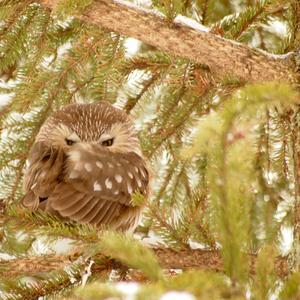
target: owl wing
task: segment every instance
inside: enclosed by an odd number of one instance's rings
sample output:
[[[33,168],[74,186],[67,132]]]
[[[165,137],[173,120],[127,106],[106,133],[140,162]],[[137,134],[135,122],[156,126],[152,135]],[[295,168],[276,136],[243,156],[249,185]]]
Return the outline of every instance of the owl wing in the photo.
[[[144,159],[134,152],[126,153],[115,153],[89,145],[88,149],[84,149],[82,146],[76,150],[71,151],[66,163],[63,181],[59,183],[49,197],[47,203],[47,209],[56,211],[62,216],[83,223],[91,223],[97,225],[115,225],[117,228],[121,223],[121,218],[125,223],[132,224],[136,215],[140,213],[141,207],[134,207],[131,200],[133,193],[138,192],[146,197],[149,189],[149,173]]]
[[[25,195],[22,200],[23,204],[33,210],[37,209],[41,201],[47,198],[51,193],[54,189],[56,185],[60,182],[65,156],[62,150],[50,147],[43,142],[36,142],[32,147],[29,153],[28,160],[29,165],[26,173],[24,179],[24,185]]]

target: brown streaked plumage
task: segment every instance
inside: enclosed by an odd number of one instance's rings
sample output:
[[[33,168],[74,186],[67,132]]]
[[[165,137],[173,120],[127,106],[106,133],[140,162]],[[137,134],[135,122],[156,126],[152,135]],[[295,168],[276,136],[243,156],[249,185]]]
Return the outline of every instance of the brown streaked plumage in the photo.
[[[89,104],[75,104],[69,105],[53,113],[42,126],[30,151],[28,159],[29,164],[25,175],[24,184],[25,195],[22,201],[24,205],[32,210],[40,208],[66,218],[82,223],[89,223],[125,231],[133,231],[136,227],[140,218],[143,206],[133,206],[131,201],[132,193],[139,192],[147,198],[149,191],[149,167],[141,152],[139,141],[134,131],[133,125],[126,113],[105,102],[100,102]]]

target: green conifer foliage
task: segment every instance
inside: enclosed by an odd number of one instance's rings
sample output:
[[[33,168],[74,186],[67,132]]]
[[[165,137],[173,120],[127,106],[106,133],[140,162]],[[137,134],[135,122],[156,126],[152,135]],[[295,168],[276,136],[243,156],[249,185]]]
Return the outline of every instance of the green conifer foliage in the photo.
[[[233,74],[221,78],[208,66],[168,53],[97,25],[86,18],[95,0],[57,1],[48,0],[0,0],[0,275],[0,299],[11,299],[127,299],[128,289],[136,289],[135,299],[160,299],[170,293],[183,293],[193,299],[298,299],[300,282],[300,141],[299,82],[247,82]],[[152,165],[154,177],[151,196],[147,203],[143,218],[134,236],[108,231],[101,231],[92,226],[60,221],[57,217],[39,211],[34,214],[20,207],[19,202],[23,194],[22,183],[28,152],[42,124],[52,112],[65,105],[77,102],[91,102],[105,100],[123,109],[134,119],[144,153]],[[178,21],[183,16],[208,27],[210,34],[238,43],[274,54],[284,54],[286,64],[299,71],[300,5],[298,0],[156,0],[140,4],[146,6],[140,14],[149,14],[149,7],[155,10],[157,18],[163,18],[169,28],[180,28]],[[136,193],[131,201],[137,206],[145,199]],[[139,46],[134,52],[128,45],[134,42]],[[115,2],[119,9],[126,9],[120,0]],[[125,290],[120,281],[132,282]],[[56,4],[50,9],[46,2]],[[107,4],[114,0],[102,0]],[[217,48],[212,56],[218,56]]]

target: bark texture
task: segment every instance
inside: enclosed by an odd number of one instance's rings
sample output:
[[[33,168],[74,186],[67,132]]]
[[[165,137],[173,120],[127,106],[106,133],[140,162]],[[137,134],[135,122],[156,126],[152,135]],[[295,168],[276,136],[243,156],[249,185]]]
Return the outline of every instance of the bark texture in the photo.
[[[81,15],[77,16],[82,20],[92,23],[120,34],[135,38],[168,53],[173,56],[178,56],[190,59],[202,64],[207,65],[216,77],[233,76],[240,78],[248,82],[282,80],[292,82],[297,82],[297,75],[292,64],[290,59],[282,56],[271,55],[265,52],[253,49],[245,45],[225,39],[210,32],[198,30],[178,22],[172,24],[165,18],[159,14],[151,10],[146,10],[133,5],[125,1],[101,0],[94,0],[93,4]],[[40,0],[39,2],[46,7],[53,9],[59,0]]]
[[[197,269],[208,270],[220,272],[224,271],[221,254],[219,251],[199,250],[186,250],[176,251],[166,248],[152,248],[153,251],[159,263],[163,269],[183,269],[181,270]],[[31,275],[43,272],[47,272],[62,269],[77,260],[79,254],[78,253],[74,255],[51,255],[20,258],[13,260],[0,260],[0,269],[4,270],[5,268],[7,278],[13,278],[22,275]],[[92,270],[96,272],[108,271],[112,269],[124,268],[124,266],[118,262],[100,254],[96,256],[101,263],[94,263]],[[284,277],[288,275],[289,271],[287,258],[281,257],[277,257],[275,261],[275,267],[277,275],[281,277]],[[251,259],[251,274],[255,273],[256,255],[250,255]]]

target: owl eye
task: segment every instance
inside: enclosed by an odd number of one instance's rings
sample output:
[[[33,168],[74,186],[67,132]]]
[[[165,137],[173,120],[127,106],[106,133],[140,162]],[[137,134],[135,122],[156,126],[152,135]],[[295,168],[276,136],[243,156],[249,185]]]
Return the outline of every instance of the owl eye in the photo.
[[[66,138],[65,139],[66,144],[70,146],[74,144],[75,142],[73,140]]]
[[[108,139],[102,142],[102,145],[107,147],[112,146],[114,140],[115,139],[112,138]]]
[[[45,162],[49,160],[50,158],[50,154],[46,154],[42,159],[43,162]]]

